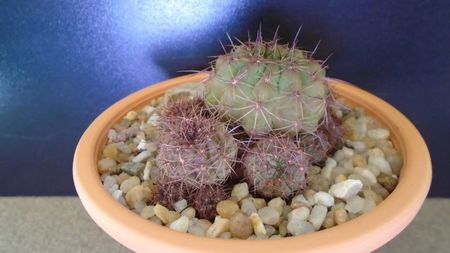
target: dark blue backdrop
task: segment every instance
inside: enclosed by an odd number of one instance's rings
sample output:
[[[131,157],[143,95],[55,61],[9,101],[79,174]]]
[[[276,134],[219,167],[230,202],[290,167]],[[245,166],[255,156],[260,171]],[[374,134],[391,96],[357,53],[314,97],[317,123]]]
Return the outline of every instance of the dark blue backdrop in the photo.
[[[299,45],[312,50],[318,40],[322,41],[316,57],[323,59],[331,53],[329,75],[355,83],[388,101],[409,117],[419,129],[429,145],[434,165],[434,175],[431,196],[450,196],[449,178],[450,152],[448,147],[450,140],[450,59],[449,46],[450,32],[450,4],[444,1],[180,1],[41,1],[0,1],[0,195],[75,195],[71,174],[71,162],[76,143],[84,130],[95,117],[115,101],[145,86],[180,74],[177,70],[206,68],[209,56],[222,52],[217,39],[225,40],[227,32],[241,38],[246,38],[248,30],[255,32],[261,22],[264,33],[270,37],[279,24],[282,38],[290,40],[302,23],[303,27]]]

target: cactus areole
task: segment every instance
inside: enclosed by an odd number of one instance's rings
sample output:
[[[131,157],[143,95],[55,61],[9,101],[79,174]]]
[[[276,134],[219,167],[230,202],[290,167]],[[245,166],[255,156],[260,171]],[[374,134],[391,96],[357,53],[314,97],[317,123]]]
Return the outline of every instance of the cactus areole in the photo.
[[[325,79],[325,71],[320,62],[312,59],[311,53],[296,48],[278,44],[276,40],[267,42],[257,38],[257,42],[242,43],[233,47],[229,53],[220,56],[215,60],[209,79],[205,81],[206,87],[206,100],[209,106],[217,108],[226,118],[241,124],[247,133],[252,136],[258,136],[265,135],[272,131],[287,133],[291,136],[295,136],[300,132],[310,132],[317,129],[325,113],[327,100],[329,93],[328,85]]]

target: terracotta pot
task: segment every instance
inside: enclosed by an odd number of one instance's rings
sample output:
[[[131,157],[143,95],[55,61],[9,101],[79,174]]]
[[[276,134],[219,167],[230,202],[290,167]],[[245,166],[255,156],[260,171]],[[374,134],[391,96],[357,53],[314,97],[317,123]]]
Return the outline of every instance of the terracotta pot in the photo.
[[[206,76],[197,74],[172,79],[150,86],[130,95],[116,103],[100,115],[87,129],[79,142],[74,156],[73,175],[76,189],[85,208],[94,221],[113,238],[133,251],[146,252],[247,252],[371,252],[386,243],[393,238],[409,224],[420,208],[429,190],[432,174],[430,157],[426,144],[418,131],[406,117],[386,102],[367,92],[340,80],[330,79],[332,87],[337,93],[351,103],[363,107],[390,129],[392,140],[401,153],[404,163],[397,188],[379,205],[368,213],[341,225],[321,231],[305,235],[274,240],[253,241],[211,239],[177,232],[144,220],[117,202],[112,197],[102,186],[97,169],[97,162],[100,150],[105,143],[108,130],[130,110],[144,106],[152,99],[161,95],[169,88],[188,82],[197,81]]]

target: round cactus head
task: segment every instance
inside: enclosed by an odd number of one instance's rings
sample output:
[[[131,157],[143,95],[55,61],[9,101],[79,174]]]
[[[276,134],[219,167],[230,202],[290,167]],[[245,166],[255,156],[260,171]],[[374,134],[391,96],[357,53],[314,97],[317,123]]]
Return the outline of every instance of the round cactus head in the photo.
[[[196,209],[197,213],[197,217],[203,219],[212,220],[217,215],[216,208],[217,203],[227,198],[228,197],[226,192],[221,185],[215,185],[211,186],[207,186],[197,189],[193,194],[191,200],[192,206]]]
[[[228,131],[225,125],[213,117],[208,117],[208,111],[204,105],[203,100],[199,98],[194,99],[180,100],[168,104],[161,112],[161,116],[159,120],[160,136],[161,143],[157,160],[163,175],[171,180],[180,182],[190,187],[200,188],[206,185],[222,184],[230,175],[232,171],[232,164],[236,158],[237,150],[237,145],[235,140],[232,135]]]
[[[271,198],[276,197],[286,198],[293,194],[302,190],[306,185],[305,175],[310,165],[310,156],[301,149],[296,142],[289,138],[277,136],[262,137],[256,144],[247,151],[243,159],[243,164],[245,168],[245,173],[248,183],[253,186],[255,191],[262,196]]]
[[[210,78],[205,82],[206,86],[205,92],[207,104],[218,109],[225,117],[241,124],[250,136],[266,135],[273,130],[295,136],[302,131],[312,131],[316,129],[321,121],[325,112],[326,104],[326,98],[329,94],[328,87],[325,77],[325,71],[320,62],[312,59],[311,53],[298,49],[293,46],[277,44],[277,40],[271,41],[263,41],[260,35],[256,42],[242,43],[233,47],[230,52],[217,58],[214,63]]]

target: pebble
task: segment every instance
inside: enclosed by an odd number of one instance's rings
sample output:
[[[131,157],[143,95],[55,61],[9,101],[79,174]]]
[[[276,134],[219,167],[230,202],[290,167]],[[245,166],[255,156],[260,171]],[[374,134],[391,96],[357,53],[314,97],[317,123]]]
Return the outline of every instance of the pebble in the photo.
[[[339,225],[348,221],[349,219],[349,217],[346,210],[343,208],[337,208],[333,210],[333,212],[334,222],[338,225]]]
[[[251,198],[255,207],[257,210],[266,206],[267,206],[266,200],[262,198]]]
[[[268,202],[268,207],[274,208],[280,215],[282,214],[284,206],[286,205],[286,203],[282,198],[278,197],[273,199]]]
[[[103,155],[108,158],[113,159],[115,159],[119,153],[117,148],[115,144],[109,144],[104,148],[103,153]]]
[[[143,109],[144,112],[148,114],[146,115],[151,115],[155,110],[156,108],[152,106],[145,106]]]
[[[373,200],[374,200],[377,205],[382,202],[383,198],[379,195],[373,191],[369,189],[364,189],[362,193],[363,193],[363,197],[367,200],[367,198],[369,198]]]
[[[219,216],[216,216],[213,224],[208,228],[206,232],[206,236],[210,238],[214,238],[218,237],[221,233],[229,231],[229,227],[230,223],[229,219],[223,218]]]
[[[395,188],[397,184],[397,179],[392,176],[381,173],[376,179],[378,180],[378,183],[382,185],[388,192],[392,192]]]
[[[354,150],[347,147],[343,147],[342,150],[345,158],[352,158],[354,155]]]
[[[142,210],[140,214],[140,216],[146,219],[148,219],[154,216],[155,216],[154,207],[153,205],[148,205],[150,206],[145,206]]]
[[[373,199],[369,198],[366,198],[364,204],[362,211],[360,212],[365,213],[366,213],[370,211],[371,210],[376,207],[376,203]]]
[[[145,202],[141,200],[136,200],[138,201],[133,202],[133,207],[134,207],[133,211],[138,214],[140,214],[145,207],[146,207],[146,203]]]
[[[119,185],[120,185],[127,179],[131,177],[127,174],[128,173],[123,172],[121,173],[120,174],[116,176],[116,180]]]
[[[362,211],[364,207],[365,201],[364,199],[358,196],[356,196],[349,200],[348,199],[346,206],[345,204],[345,209],[350,213],[356,214]]]
[[[152,153],[150,151],[146,150],[141,152],[131,160],[133,161],[131,162],[138,163],[145,162],[151,155]]]
[[[326,207],[322,205],[315,205],[312,209],[308,220],[309,220],[312,225],[314,226],[315,230],[319,230],[323,223],[327,214],[327,207]]]
[[[387,129],[382,128],[378,128],[376,129],[372,129],[367,132],[368,137],[377,140],[384,140],[389,138],[390,134],[389,130]]]
[[[116,177],[108,175],[108,176],[105,177],[103,183],[104,188],[107,190],[111,189],[114,185],[116,185],[117,181],[116,183]]]
[[[351,198],[355,196],[361,190],[363,186],[363,183],[359,180],[348,179],[344,181],[333,185],[332,185],[329,191],[330,194],[337,198],[344,199],[346,200]]]
[[[174,221],[170,223],[169,228],[176,231],[184,233],[186,233],[188,229],[189,225],[189,218],[185,216],[182,216],[180,217]]]
[[[338,162],[343,160],[345,159],[345,155],[343,151],[344,150],[337,150],[334,155],[333,158],[335,160]]]
[[[238,209],[239,211],[239,207],[234,201],[228,200],[221,200],[216,206],[216,210],[219,215],[223,218],[229,219]]]
[[[248,184],[244,182],[245,183],[236,184],[233,188],[231,194],[231,196],[236,198],[238,202],[244,198],[248,195],[249,195],[249,191]]]
[[[314,194],[313,199],[314,203],[317,204],[322,205],[326,207],[330,207],[334,205],[334,200],[333,196],[326,192],[321,191]]]
[[[268,207],[264,207],[258,210],[258,214],[264,224],[271,225],[276,225],[279,223],[280,219],[280,213],[274,208],[267,206]]]
[[[163,225],[162,221],[156,216],[154,216],[152,217],[148,220],[154,223],[159,225]]]
[[[133,111],[129,111],[126,115],[125,118],[131,121],[135,120],[137,117],[138,113],[136,111],[132,110]]]
[[[142,163],[126,162],[128,163],[123,163],[119,165],[121,170],[131,175],[135,176],[137,175],[144,169],[145,165]]]
[[[147,122],[148,123],[153,126],[157,126],[159,118],[160,118],[159,115],[155,114],[152,114],[149,118]]]
[[[224,239],[231,239],[232,236],[230,232],[224,232],[220,234],[219,237],[219,238]]]
[[[390,175],[392,174],[392,170],[389,164],[384,157],[378,156],[374,156],[370,155],[368,159],[368,164],[371,165],[376,166],[382,173]]]
[[[295,220],[289,220],[287,224],[287,231],[291,234],[295,236],[308,233],[314,232],[315,230],[314,226],[309,222],[304,220],[297,220],[293,219]]]
[[[287,234],[287,226],[288,222],[289,221],[285,220],[284,221],[280,223],[278,230],[279,230],[279,233],[281,237],[285,237]]]
[[[263,223],[261,219],[257,213],[252,213],[249,218],[250,218],[251,223],[253,228],[254,233],[256,236],[261,235],[266,235],[267,231],[266,231]]]
[[[104,174],[102,173],[110,172],[117,164],[117,162],[115,160],[108,157],[103,159],[98,162],[98,169],[99,173]]]
[[[403,161],[400,155],[396,153],[397,154],[393,154],[386,156],[386,159],[391,167],[392,171],[395,175],[399,175],[400,174],[400,170],[403,164]]]
[[[250,216],[252,212],[253,213],[258,211],[257,210],[255,206],[253,201],[249,198],[246,198],[241,201],[241,210],[245,215]]]
[[[196,213],[196,211],[193,207],[189,207],[185,209],[181,212],[181,215],[183,215],[191,219],[195,217]]]
[[[120,142],[116,143],[116,146],[119,151],[122,152],[126,154],[131,154],[132,152],[132,151],[129,145],[128,145],[123,142]]]
[[[140,179],[136,176],[134,176],[124,180],[120,186],[120,190],[122,190],[125,194],[131,189],[136,186],[140,184]]]
[[[367,161],[365,157],[363,155],[359,154],[355,154],[353,157],[353,166],[356,167],[366,167],[367,165]]]
[[[312,189],[316,191],[326,191],[329,189],[331,182],[331,180],[322,175],[312,175],[308,177],[308,186]]]
[[[124,206],[127,206],[125,199],[123,196],[123,191],[119,190],[115,190],[112,194],[113,198],[115,199]]]
[[[300,206],[305,206],[310,207],[312,203],[311,203],[307,200],[303,194],[302,194],[295,196],[291,201],[291,206],[292,208],[296,208]],[[302,205],[295,205],[296,203],[300,204]]]
[[[169,219],[170,213],[169,209],[159,204],[158,203],[155,207],[154,205],[154,212],[157,217],[165,224],[169,223]]]
[[[269,237],[276,233],[276,229],[273,226],[269,225],[264,225],[264,227],[266,231],[266,235]]]
[[[287,205],[285,207],[284,205],[283,211],[281,217],[282,215],[282,220],[285,219],[289,218],[288,217],[288,214],[294,209],[291,206]]]
[[[352,143],[351,141],[352,148],[353,146],[354,151],[356,151],[356,153],[362,153],[366,151],[367,150],[366,143],[362,141],[353,141]]]
[[[378,183],[375,183],[377,184],[372,185],[370,189],[372,190],[384,199],[389,195],[389,193],[383,186]]]
[[[326,216],[322,224],[322,225],[324,228],[328,228],[332,227],[336,225],[334,221],[333,213],[334,212],[330,211],[326,214]]]
[[[361,176],[365,178],[368,185],[370,186],[376,183],[377,183],[377,179],[375,175],[373,174],[371,170],[367,169],[368,168],[355,167],[354,170],[354,172]]]
[[[334,181],[335,183],[339,183],[344,181],[348,179],[347,178],[345,175],[341,174],[340,174],[336,176]]]
[[[196,219],[192,219],[189,225],[188,229],[188,233],[200,236],[205,236],[207,229],[212,225],[211,222],[208,221],[209,224],[206,223],[201,220]]]
[[[134,203],[139,201],[146,202],[150,200],[151,196],[151,192],[149,188],[148,187],[144,187],[141,185],[137,185],[128,191],[125,196],[125,199],[128,205],[132,208],[134,207]]]
[[[233,237],[242,239],[246,239],[253,234],[253,229],[252,224],[249,218],[243,213],[239,211],[234,213],[232,217],[230,219],[230,231]]]
[[[306,207],[301,207],[299,208],[293,209],[288,215],[288,220],[305,220],[309,217],[310,213],[310,209]]]
[[[332,158],[328,157],[326,161],[325,165],[322,170],[321,174],[326,178],[330,180],[331,180],[331,174],[333,169],[337,166],[337,161]]]
[[[175,211],[180,213],[181,212],[187,207],[187,200],[183,199],[182,199],[180,200],[179,200],[173,204]]]

